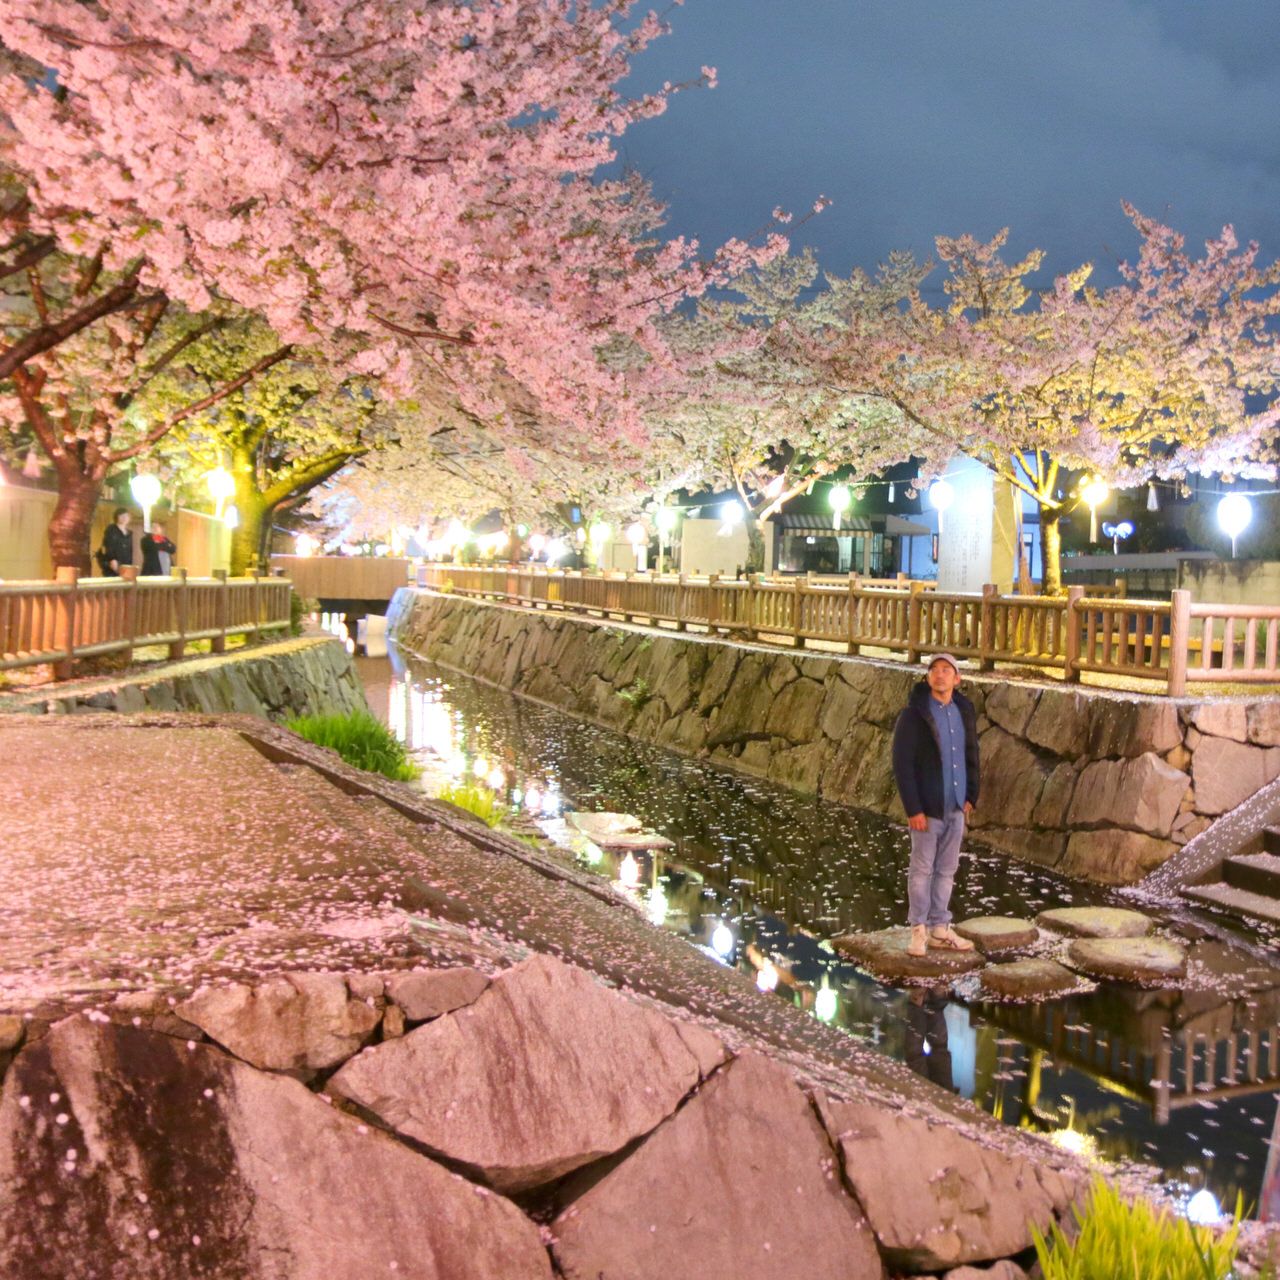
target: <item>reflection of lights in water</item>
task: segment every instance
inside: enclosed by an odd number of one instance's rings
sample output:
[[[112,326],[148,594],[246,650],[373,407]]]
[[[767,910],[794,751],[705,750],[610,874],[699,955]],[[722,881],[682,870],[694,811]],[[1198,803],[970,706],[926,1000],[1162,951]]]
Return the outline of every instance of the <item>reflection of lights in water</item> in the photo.
[[[766,960],[756,975],[756,984],[758,989],[763,992],[768,992],[776,989],[779,979],[778,970],[772,961]]]
[[[1185,1216],[1192,1223],[1198,1225],[1208,1225],[1217,1224],[1223,1216],[1219,1202],[1212,1192],[1207,1189],[1200,1189],[1188,1201],[1185,1208]]]
[[[466,773],[467,767],[467,762],[465,756],[460,752],[456,752],[449,759],[448,769],[451,774],[456,777],[461,777]]]
[[[711,935],[710,943],[713,950],[722,958],[726,960],[732,956],[735,945],[734,935],[728,926],[723,921],[717,924]]]
[[[511,804],[517,808],[522,805],[524,794],[521,789],[518,787],[513,789],[511,796]]]
[[[557,816],[560,812],[562,803],[561,798],[555,790],[548,788],[543,795],[541,805],[541,812],[547,816]]]
[[[1087,1156],[1092,1154],[1095,1148],[1095,1141],[1092,1136],[1070,1128],[1065,1128],[1054,1131],[1049,1135],[1050,1139],[1054,1144],[1067,1151],[1077,1155]]]
[[[816,992],[814,1006],[814,1014],[821,1021],[830,1023],[835,1019],[837,1013],[839,1000],[837,991],[826,985],[824,980],[824,985]]]
[[[528,809],[535,811],[539,810],[542,800],[542,794],[538,787],[534,786],[529,786],[525,793],[525,804]]]
[[[505,787],[506,779],[505,775],[502,769],[496,765],[487,774],[485,780],[488,786],[495,791],[501,790]]]
[[[660,885],[650,889],[647,902],[647,911],[650,921],[657,926],[663,926],[666,921],[668,906],[666,894]]]
[[[472,771],[475,777],[479,778],[484,776],[488,772],[489,768],[487,760],[482,756],[477,756],[472,764]]]
[[[618,874],[619,881],[625,888],[635,888],[639,882],[640,870],[638,862],[632,853],[628,852],[621,861]]]

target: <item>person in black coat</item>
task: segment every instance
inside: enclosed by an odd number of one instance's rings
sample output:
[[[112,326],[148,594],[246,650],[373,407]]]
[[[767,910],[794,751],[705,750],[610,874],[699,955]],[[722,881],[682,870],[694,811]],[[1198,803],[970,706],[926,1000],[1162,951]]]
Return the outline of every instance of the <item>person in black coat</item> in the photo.
[[[106,529],[101,550],[98,555],[99,563],[104,576],[118,576],[121,566],[131,566],[133,561],[133,542],[129,529],[131,514],[127,508],[117,508],[114,514],[113,523]]]
[[[176,552],[176,546],[166,535],[164,525],[158,521],[154,521],[150,531],[144,533],[140,541],[142,556],[142,568],[141,572],[143,576],[169,576],[172,565],[172,558]]]
[[[895,727],[892,752],[895,779],[910,827],[911,857],[908,878],[909,920],[913,932],[907,953],[922,957],[929,947],[962,951],[973,950],[973,945],[952,930],[949,905],[965,825],[979,795],[979,758],[975,712],[972,703],[957,690],[962,678],[956,660],[949,654],[937,654],[931,659],[926,676],[913,689]]]

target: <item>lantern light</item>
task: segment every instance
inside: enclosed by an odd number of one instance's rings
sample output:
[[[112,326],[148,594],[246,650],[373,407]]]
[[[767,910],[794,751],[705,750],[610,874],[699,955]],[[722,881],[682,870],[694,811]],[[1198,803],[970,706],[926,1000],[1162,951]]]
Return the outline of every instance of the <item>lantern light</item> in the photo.
[[[304,532],[297,535],[295,539],[295,554],[300,557],[309,557],[315,554],[318,544],[316,538]]]
[[[814,1014],[819,1020],[828,1023],[834,1021],[838,1008],[839,997],[837,991],[828,985],[824,975],[823,983],[820,989],[815,993]]]
[[[1154,482],[1148,482],[1147,507],[1147,511],[1154,512],[1159,510],[1159,502],[1157,490]]]
[[[151,531],[151,509],[159,500],[161,493],[161,485],[159,479],[153,474],[144,473],[133,476],[130,482],[130,489],[133,497],[142,508],[144,531]]]
[[[589,539],[594,550],[598,555],[610,538],[611,532],[609,524],[603,521],[597,521],[592,523],[589,530]]]
[[[950,508],[954,500],[954,491],[951,485],[944,479],[939,479],[933,483],[929,490],[930,501],[938,513],[939,534],[942,532],[945,511]]]
[[[828,496],[829,503],[833,512],[833,527],[838,531],[841,527],[842,514],[850,507],[852,499],[849,487],[840,483],[832,487]]]
[[[624,888],[633,889],[638,886],[640,877],[640,868],[637,860],[632,852],[627,852],[620,864],[618,876],[619,882]]]
[[[779,979],[779,971],[773,961],[767,959],[756,973],[756,987],[763,992],[768,992],[776,990]]]
[[[675,528],[678,518],[678,509],[671,507],[665,506],[659,508],[655,517],[659,532],[668,534]]]
[[[567,546],[563,539],[559,538],[555,538],[546,543],[546,558],[548,565],[553,565],[567,553]]]
[[[634,548],[639,548],[641,544],[647,541],[647,532],[644,525],[640,521],[636,521],[628,526],[626,534],[628,540]]]
[[[222,517],[224,525],[227,529],[234,529],[239,527],[240,521],[238,510],[234,504],[226,507]]]
[[[732,500],[722,505],[721,510],[721,516],[725,524],[731,527],[742,520],[744,514],[742,504],[736,500]]]
[[[1253,512],[1252,505],[1248,497],[1240,493],[1229,493],[1220,500],[1217,509],[1217,518],[1220,526],[1232,541],[1232,558],[1235,558],[1237,539],[1250,524]]]
[[[723,960],[728,960],[733,954],[735,946],[735,940],[731,929],[722,920],[716,926],[711,935],[710,942],[712,950]]]
[[[534,557],[536,557],[542,553],[548,542],[547,538],[542,533],[534,533],[529,537],[528,542],[529,547]]]
[[[529,527],[523,523],[519,523],[516,527],[516,533],[518,537],[522,539],[527,537],[529,533]]]
[[[889,505],[893,504],[895,500],[895,483],[890,480],[888,487],[887,500]]]
[[[234,495],[235,487],[234,479],[226,469],[220,465],[206,474],[206,484],[215,503],[215,517],[222,517],[225,502]]]
[[[1080,498],[1090,507],[1090,541],[1094,542],[1098,541],[1097,512],[1097,507],[1106,501],[1110,493],[1109,485],[1099,476],[1093,476],[1082,485],[1080,491]]]
[[[579,526],[576,531],[576,540],[580,546],[584,544],[587,536],[586,531],[583,527]]]

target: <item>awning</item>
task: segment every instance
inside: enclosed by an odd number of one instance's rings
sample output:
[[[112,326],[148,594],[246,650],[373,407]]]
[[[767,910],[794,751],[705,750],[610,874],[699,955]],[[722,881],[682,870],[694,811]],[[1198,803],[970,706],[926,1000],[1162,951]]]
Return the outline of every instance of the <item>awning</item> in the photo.
[[[833,516],[817,513],[784,513],[772,519],[783,535],[839,537],[871,532],[880,532],[892,537],[929,535],[932,531],[929,527],[894,515],[844,516],[839,530],[833,529]]]

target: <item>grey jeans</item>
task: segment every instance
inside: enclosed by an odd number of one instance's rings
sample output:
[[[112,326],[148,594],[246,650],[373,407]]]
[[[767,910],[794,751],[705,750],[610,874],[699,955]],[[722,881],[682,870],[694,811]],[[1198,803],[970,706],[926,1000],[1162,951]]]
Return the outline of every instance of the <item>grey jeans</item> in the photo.
[[[951,810],[944,819],[929,818],[927,831],[910,830],[911,850],[908,877],[909,925],[940,926],[952,920],[949,905],[965,827],[964,810]]]

